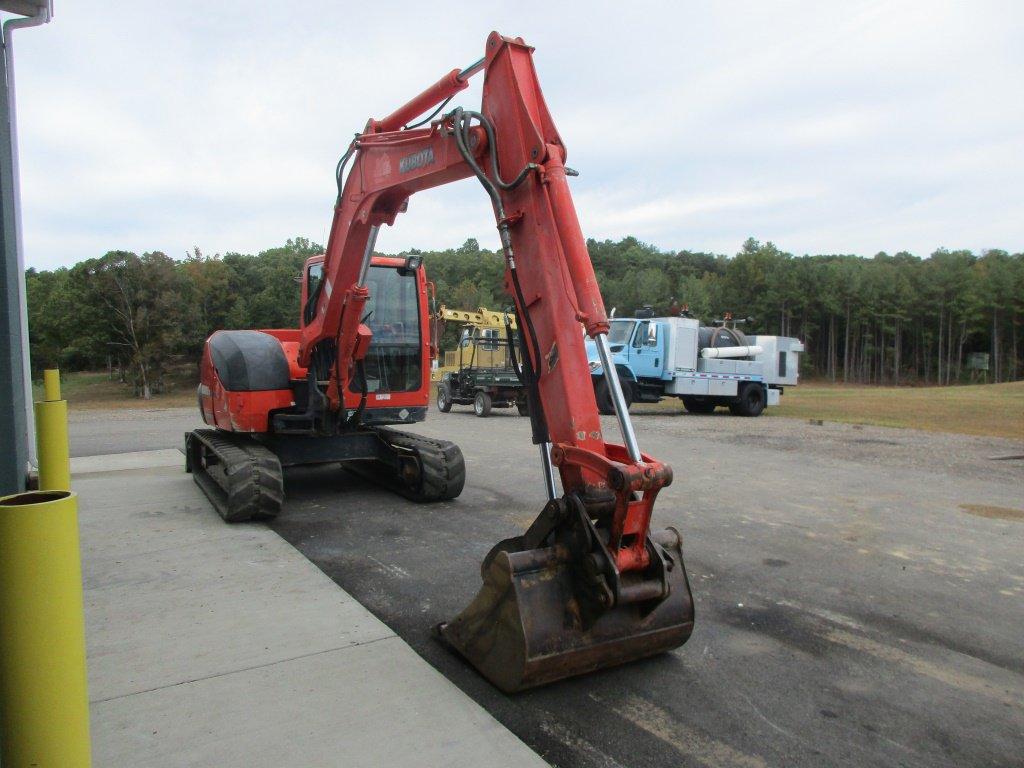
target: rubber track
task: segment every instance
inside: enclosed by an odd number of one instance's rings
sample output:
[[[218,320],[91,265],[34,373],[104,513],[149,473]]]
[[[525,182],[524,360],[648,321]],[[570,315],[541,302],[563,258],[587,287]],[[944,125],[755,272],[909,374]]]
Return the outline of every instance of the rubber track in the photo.
[[[380,462],[351,462],[345,466],[405,497],[418,502],[426,502],[455,499],[462,492],[465,481],[465,462],[461,451],[457,445],[449,441],[433,439],[420,435],[378,427],[377,432],[384,442],[399,449],[400,453],[412,450],[418,456],[421,467],[421,477],[418,487],[410,487],[397,476],[392,468]]]
[[[187,441],[196,441],[216,456],[222,471],[206,472],[201,465],[192,460],[192,446],[187,447],[188,468],[197,483],[226,522],[238,522],[273,518],[280,512],[284,498],[283,472],[279,460],[272,451],[244,436],[236,436],[215,430],[203,430],[191,431]]]

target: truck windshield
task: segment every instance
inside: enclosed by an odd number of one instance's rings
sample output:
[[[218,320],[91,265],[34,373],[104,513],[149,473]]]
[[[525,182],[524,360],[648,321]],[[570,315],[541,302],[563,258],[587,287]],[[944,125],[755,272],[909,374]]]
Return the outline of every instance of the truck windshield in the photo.
[[[622,345],[628,343],[630,337],[632,333],[635,321],[629,320],[622,320],[620,321],[614,321],[610,322],[609,339],[609,345]]]
[[[419,295],[415,270],[406,276],[400,275],[396,267],[371,266],[366,281],[370,296],[364,314],[369,315],[364,322],[372,330],[373,337],[364,362],[368,392],[403,392],[418,390],[421,384],[422,364],[421,337],[419,319]],[[360,383],[354,379],[349,387],[353,391],[360,391]]]

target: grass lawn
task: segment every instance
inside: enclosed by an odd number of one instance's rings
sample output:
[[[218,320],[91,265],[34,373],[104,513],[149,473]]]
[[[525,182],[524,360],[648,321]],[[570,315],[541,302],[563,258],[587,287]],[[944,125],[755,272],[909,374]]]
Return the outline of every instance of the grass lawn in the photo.
[[[785,390],[780,406],[767,409],[765,414],[773,418],[784,417],[907,428],[972,435],[1024,439],[1024,381],[1004,384],[943,387],[879,387],[810,383]],[[133,397],[130,386],[109,380],[105,372],[75,372],[63,376],[62,393],[71,408],[147,408],[195,406],[195,384],[190,374],[170,380],[167,391],[147,401]],[[672,397],[655,406],[641,404],[636,410],[683,410],[680,402]],[[42,398],[42,384],[35,385],[35,398]]]
[[[61,388],[63,398],[67,400],[70,409],[95,408],[117,408],[172,407],[196,405],[195,384],[171,380],[165,392],[154,396],[149,401],[133,397],[132,386],[109,379],[106,372],[72,372],[62,375]],[[41,381],[33,385],[35,399],[43,399],[43,387]]]
[[[881,387],[813,382],[786,389],[779,406],[767,408],[763,416],[839,422],[1024,440],[1024,381],[1004,384],[939,387]],[[656,405],[636,405],[631,409],[639,413],[664,411],[683,412],[682,404],[674,398],[666,398]]]
[[[780,406],[765,411],[775,416],[920,429],[930,431],[1019,439],[1024,439],[1024,381],[1002,384],[941,387],[881,387],[808,384],[785,390]]]

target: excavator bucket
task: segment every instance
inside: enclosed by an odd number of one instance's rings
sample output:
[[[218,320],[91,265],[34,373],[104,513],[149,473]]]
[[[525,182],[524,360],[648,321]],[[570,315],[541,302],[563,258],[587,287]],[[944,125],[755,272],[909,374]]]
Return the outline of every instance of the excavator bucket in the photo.
[[[486,560],[482,569],[483,584],[475,599],[458,617],[438,628],[443,639],[476,667],[479,672],[502,691],[511,693],[671,650],[685,643],[692,632],[694,619],[693,601],[683,562],[680,539],[676,531],[668,530],[658,535],[671,566],[666,572],[668,595],[656,601],[626,603],[596,611],[579,589],[579,567],[568,548],[558,545],[516,552],[499,551]]]

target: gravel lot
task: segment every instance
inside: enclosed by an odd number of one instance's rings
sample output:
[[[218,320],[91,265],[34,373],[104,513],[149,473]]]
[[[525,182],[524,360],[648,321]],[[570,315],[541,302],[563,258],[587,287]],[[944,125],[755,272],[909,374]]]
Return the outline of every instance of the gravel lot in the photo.
[[[817,456],[878,466],[912,468],[927,471],[937,471],[961,478],[986,478],[995,481],[1020,481],[1024,472],[1024,463],[1019,461],[993,460],[992,457],[1024,454],[1024,434],[1021,440],[1012,440],[830,422],[819,425],[803,420],[775,417],[751,419],[734,418],[722,410],[709,417],[692,417],[682,414],[648,411],[639,406],[635,415],[638,428],[647,432],[682,437],[694,436],[726,444],[792,453],[809,453]]]
[[[793,453],[807,453],[822,457],[888,467],[901,467],[943,472],[958,477],[1013,482],[1024,478],[1024,465],[1019,461],[995,460],[991,457],[1024,454],[1024,441],[969,436],[827,422],[819,426],[800,420],[772,417],[740,420],[721,411],[711,416],[696,417],[635,407],[633,415],[640,432],[686,439],[692,437],[730,445]],[[83,456],[182,446],[184,431],[204,426],[195,408],[171,408],[70,411],[69,417],[72,456]],[[495,410],[492,418],[517,418],[510,412]],[[616,434],[613,419],[605,419],[610,434]],[[445,418],[435,410],[431,410],[431,419]]]

